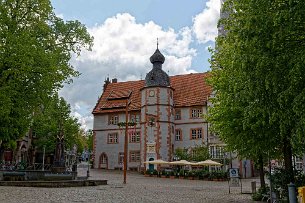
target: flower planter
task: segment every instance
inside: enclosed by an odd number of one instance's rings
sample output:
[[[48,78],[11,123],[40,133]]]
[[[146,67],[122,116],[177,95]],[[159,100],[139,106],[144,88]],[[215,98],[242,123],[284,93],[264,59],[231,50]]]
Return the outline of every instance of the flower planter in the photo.
[[[170,179],[175,179],[175,176],[170,176]]]

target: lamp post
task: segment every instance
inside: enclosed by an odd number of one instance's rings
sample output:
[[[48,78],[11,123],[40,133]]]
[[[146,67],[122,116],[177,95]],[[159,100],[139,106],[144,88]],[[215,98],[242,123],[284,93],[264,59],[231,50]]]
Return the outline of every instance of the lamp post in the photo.
[[[90,177],[90,154],[91,154],[89,150],[87,151],[88,155],[87,153],[88,157],[88,163],[87,174],[87,178]]]
[[[125,128],[125,132],[124,149],[124,177],[123,184],[126,184],[127,168],[127,161],[128,145],[128,99],[126,99],[126,104],[125,115],[126,119]]]

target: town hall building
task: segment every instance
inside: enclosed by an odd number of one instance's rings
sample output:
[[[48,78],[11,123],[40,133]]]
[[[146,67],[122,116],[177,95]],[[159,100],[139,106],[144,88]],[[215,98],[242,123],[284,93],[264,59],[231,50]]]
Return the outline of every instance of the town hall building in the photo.
[[[149,59],[153,65],[152,70],[146,75],[145,80],[118,82],[116,78],[110,82],[108,78],[105,82],[103,92],[93,110],[94,120],[94,168],[117,169],[123,168],[125,128],[121,124],[126,122],[126,109],[128,112],[128,120],[133,125],[129,126],[128,135],[128,170],[142,170],[149,167],[143,162],[159,159],[167,161],[173,161],[175,149],[180,148],[191,151],[193,147],[207,145],[209,141],[214,143],[209,143],[210,151],[212,158],[221,158],[223,154],[223,144],[209,133],[209,125],[204,119],[202,115],[207,113],[208,101],[213,89],[206,83],[207,73],[194,73],[182,75],[170,76],[162,70],[162,65],[166,59],[158,49],[155,52]]]

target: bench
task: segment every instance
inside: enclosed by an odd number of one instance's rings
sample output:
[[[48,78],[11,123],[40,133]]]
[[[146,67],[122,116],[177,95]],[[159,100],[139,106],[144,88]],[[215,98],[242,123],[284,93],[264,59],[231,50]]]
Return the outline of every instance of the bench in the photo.
[[[10,172],[3,172],[3,180],[6,181],[24,181],[25,179],[25,177],[26,173],[24,172],[12,171],[8,171]]]

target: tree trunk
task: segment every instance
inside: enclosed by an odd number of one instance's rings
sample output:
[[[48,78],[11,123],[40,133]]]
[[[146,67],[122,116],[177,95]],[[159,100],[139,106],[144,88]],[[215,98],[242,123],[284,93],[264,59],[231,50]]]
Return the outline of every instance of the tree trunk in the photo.
[[[259,169],[260,182],[261,188],[265,188],[266,187],[265,180],[264,166],[263,157],[262,155],[259,155],[258,161]]]
[[[295,182],[294,178],[294,174],[292,162],[292,147],[288,137],[285,137],[283,141],[283,146],[284,162],[285,170],[289,177],[289,181],[287,184],[291,183],[289,182],[294,183]]]

